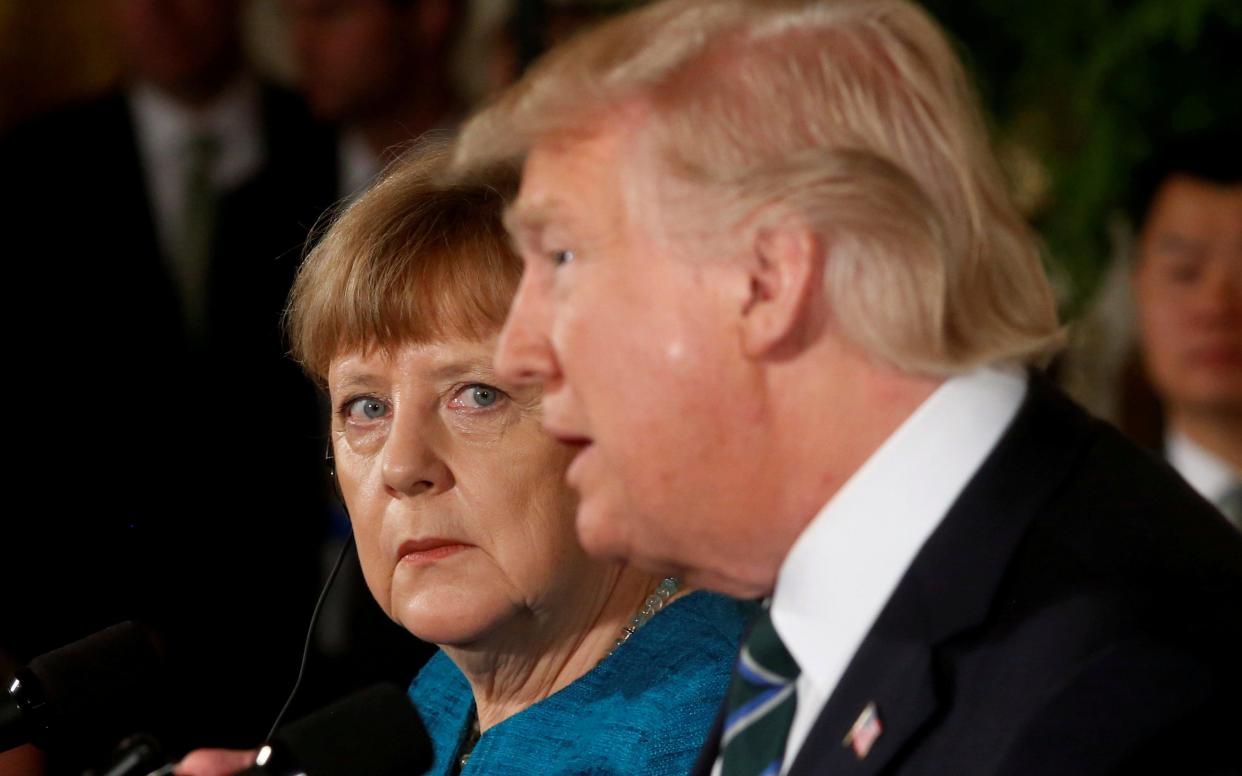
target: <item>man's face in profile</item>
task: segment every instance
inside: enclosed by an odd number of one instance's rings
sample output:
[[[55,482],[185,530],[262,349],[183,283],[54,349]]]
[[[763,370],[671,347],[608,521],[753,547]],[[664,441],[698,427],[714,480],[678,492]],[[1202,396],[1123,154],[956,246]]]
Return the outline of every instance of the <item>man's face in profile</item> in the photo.
[[[579,448],[567,479],[582,497],[577,518],[578,535],[588,551],[600,556],[627,558],[659,573],[688,573],[692,582],[730,591],[734,587],[698,562],[720,556],[713,544],[740,525],[758,522],[747,477],[755,472],[753,434],[761,423],[748,399],[746,366],[736,355],[738,338],[730,316],[744,304],[745,282],[723,256],[706,256],[701,244],[668,234],[672,216],[658,190],[662,178],[623,127],[558,142],[538,142],[527,157],[520,194],[508,219],[526,268],[500,344],[496,364],[501,375],[544,385],[544,425],[553,435]]]
[[[1242,186],[1223,186],[1182,175],[1175,175],[1166,180],[1156,194],[1140,236],[1140,257],[1134,278],[1139,311],[1144,359],[1151,383],[1173,414],[1188,412],[1242,411]]]

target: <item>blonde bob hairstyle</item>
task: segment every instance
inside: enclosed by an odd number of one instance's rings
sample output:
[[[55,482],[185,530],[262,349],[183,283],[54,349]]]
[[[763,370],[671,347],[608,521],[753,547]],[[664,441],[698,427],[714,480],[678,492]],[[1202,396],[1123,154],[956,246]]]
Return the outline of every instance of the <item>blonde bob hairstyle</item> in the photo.
[[[503,159],[519,164],[534,143],[595,131],[623,113],[643,116],[636,132],[671,181],[691,184],[702,196],[681,198],[700,209],[677,218],[717,220],[715,231],[740,226],[748,214],[770,206],[789,208],[814,230],[826,246],[825,297],[846,335],[873,357],[907,371],[948,375],[990,362],[1030,363],[1043,361],[1061,340],[1054,299],[1039,257],[1038,243],[1012,204],[990,147],[976,97],[942,30],[925,12],[907,0],[667,0],[613,19],[554,50],[462,130],[453,167],[462,172]]]
[[[392,164],[375,186],[339,213],[306,256],[295,281],[284,320],[293,356],[321,387],[325,385],[330,362],[338,355],[351,352],[391,351],[398,346],[454,339],[484,339],[500,330],[523,271],[501,222],[508,195],[516,189],[517,172],[500,168],[450,182],[443,175],[448,157],[443,148],[414,148]]]

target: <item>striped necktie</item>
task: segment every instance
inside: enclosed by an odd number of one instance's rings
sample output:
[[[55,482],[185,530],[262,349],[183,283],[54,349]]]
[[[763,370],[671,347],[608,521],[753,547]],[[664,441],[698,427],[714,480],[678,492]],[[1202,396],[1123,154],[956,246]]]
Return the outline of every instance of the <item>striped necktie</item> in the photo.
[[[773,626],[769,612],[766,607],[756,620],[741,649],[726,700],[727,715],[723,726],[718,772],[723,776],[773,776],[780,772],[786,741],[796,708],[796,682],[800,669],[781,641]]]

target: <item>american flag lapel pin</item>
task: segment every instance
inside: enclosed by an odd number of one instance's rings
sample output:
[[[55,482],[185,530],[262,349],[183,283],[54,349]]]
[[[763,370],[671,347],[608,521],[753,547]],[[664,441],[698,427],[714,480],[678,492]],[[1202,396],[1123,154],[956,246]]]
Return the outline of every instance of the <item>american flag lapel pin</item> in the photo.
[[[883,731],[883,727],[875,703],[870,701],[853,724],[843,741],[844,745],[852,749],[856,757],[860,760],[865,758]]]

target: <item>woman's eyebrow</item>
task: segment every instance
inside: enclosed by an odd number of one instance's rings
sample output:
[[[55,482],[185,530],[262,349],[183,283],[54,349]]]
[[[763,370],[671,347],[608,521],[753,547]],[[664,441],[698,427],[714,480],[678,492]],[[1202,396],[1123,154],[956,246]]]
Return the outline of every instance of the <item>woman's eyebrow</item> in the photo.
[[[374,375],[367,373],[348,373],[332,383],[330,387],[334,390],[343,392],[361,388],[373,388],[379,383],[379,379]]]
[[[490,359],[472,358],[447,362],[436,367],[429,373],[432,378],[438,380],[442,380],[468,376],[492,380],[496,378]]]

